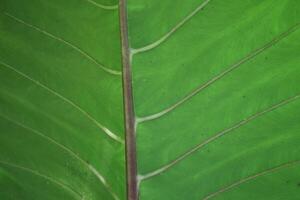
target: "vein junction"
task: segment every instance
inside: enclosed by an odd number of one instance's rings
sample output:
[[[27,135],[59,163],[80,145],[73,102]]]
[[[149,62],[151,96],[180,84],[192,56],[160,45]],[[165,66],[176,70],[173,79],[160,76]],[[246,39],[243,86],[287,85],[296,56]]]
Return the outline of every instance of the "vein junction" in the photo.
[[[207,88],[211,85],[217,81],[221,79],[243,65],[245,63],[253,59],[282,40],[283,39],[287,37],[292,33],[299,29],[300,25],[300,24],[296,24],[296,25],[287,30],[287,31],[276,37],[268,43],[257,49],[251,52],[243,58],[227,68],[227,69],[222,72],[194,90],[185,96],[174,104],[163,110],[154,114],[142,117],[136,117],[137,123],[141,123],[147,121],[154,120],[163,116],[169,113],[174,110],[199,93],[203,90]]]
[[[250,116],[247,118],[220,132],[216,134],[204,141],[192,148],[187,151],[174,160],[158,169],[144,175],[139,175],[139,179],[140,181],[148,179],[158,175],[166,171],[177,164],[183,160],[187,157],[191,155],[210,143],[239,128],[245,125],[261,116],[266,114],[279,108],[295,101],[299,99],[300,98],[300,94],[294,96],[284,100],[262,111]]]
[[[1,117],[11,122],[16,125],[21,127],[36,135],[37,135],[54,144],[63,150],[69,153],[69,155],[80,161],[90,172],[92,172],[108,191],[115,200],[119,200],[119,198],[113,191],[109,184],[101,174],[95,167],[88,163],[77,154],[67,147],[55,140],[42,133],[19,122],[11,119],[4,115],[0,114],[0,118]],[[5,67],[12,70],[18,74],[31,81],[35,84],[46,90],[52,94],[58,97],[71,106],[80,112],[89,119],[108,136],[115,141],[124,144],[124,140],[115,134],[106,127],[101,124],[86,111],[74,102],[66,97],[60,94],[52,89],[20,71],[8,64],[1,61],[0,60],[0,64]],[[46,36],[58,41],[71,48],[80,54],[84,57],[92,62],[97,66],[109,74],[114,75],[120,76],[122,71],[117,71],[109,68],[98,62],[95,58],[85,51],[76,45],[69,42],[64,39],[49,32],[29,23],[24,21],[9,13],[5,12],[4,14],[16,22],[24,25]],[[44,178],[56,184],[69,191],[78,199],[84,200],[84,196],[78,193],[68,186],[60,182],[37,171],[15,164],[4,161],[0,161],[0,164],[19,169],[36,175]],[[109,10],[117,10],[119,6],[118,4],[114,5],[103,5],[96,2],[92,0],[84,0],[102,9]]]
[[[211,85],[215,82],[239,67],[243,64],[259,55],[263,52],[271,47],[297,30],[298,30],[300,24],[298,23],[280,35],[276,37],[270,42],[255,50],[231,66],[221,73],[204,84],[200,86],[176,103],[168,108],[162,111],[155,114],[144,117],[136,117],[136,127],[140,123],[156,119],[172,111],[180,105],[181,105],[185,102],[190,99],[204,89]],[[205,141],[190,149],[169,163],[153,171],[143,175],[138,175],[138,185],[142,181],[151,178],[160,174],[166,171],[177,164],[181,161],[187,157],[191,155],[203,147],[221,137],[245,125],[259,117],[296,100],[299,99],[300,95],[298,94],[268,108],[234,124],[233,126],[222,131],[209,138]]]
[[[141,117],[135,116],[135,134],[139,123],[147,122],[148,121],[157,119],[169,113],[174,110],[199,93],[217,81],[221,79],[235,70],[241,66],[245,63],[253,59],[280,41],[288,36],[299,28],[299,22],[297,24],[281,34],[276,37],[268,43],[257,49],[251,52],[240,60],[230,66],[225,70],[205,83],[201,85],[191,92],[172,105],[165,109],[159,112],[146,116]],[[224,130],[217,133],[203,142],[185,152],[174,160],[167,164],[149,173],[137,176],[138,188],[142,181],[149,179],[158,175],[166,171],[180,162],[187,157],[191,155],[205,146],[223,136],[229,133],[270,112],[299,99],[300,95],[299,94],[282,101],[266,109],[254,114]],[[146,52],[155,48],[164,42],[186,23],[210,2],[210,0],[206,0],[168,32],[160,38],[154,42],[143,47],[130,49],[130,65],[135,54]],[[204,198],[206,200],[211,198],[217,195],[241,184],[249,181],[256,178],[299,163],[299,160],[294,162],[286,163],[276,167],[268,169],[264,171],[242,179],[213,193],[209,195]]]
[[[181,21],[176,25],[168,32],[159,39],[156,41],[143,47],[135,49],[133,48],[131,49],[131,53],[132,55],[143,52],[153,49],[158,46],[165,41],[171,36],[179,29],[184,25],[194,16],[208,4],[211,0],[205,0],[193,11],[188,15]]]

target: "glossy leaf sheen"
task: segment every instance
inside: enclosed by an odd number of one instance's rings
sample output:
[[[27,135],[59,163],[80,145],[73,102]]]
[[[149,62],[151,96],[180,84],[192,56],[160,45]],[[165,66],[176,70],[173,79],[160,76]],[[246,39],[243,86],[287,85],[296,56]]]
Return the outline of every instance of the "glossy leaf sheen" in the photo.
[[[231,200],[275,199],[296,200],[300,194],[300,122],[300,53],[300,3],[296,0],[151,0],[127,0],[127,21],[130,47],[134,108],[136,120],[136,135],[139,194],[140,200],[205,200],[210,199]],[[126,199],[123,104],[121,69],[121,56],[118,5],[117,0],[29,0],[1,0],[0,30],[0,199],[38,200],[42,199],[115,200]]]

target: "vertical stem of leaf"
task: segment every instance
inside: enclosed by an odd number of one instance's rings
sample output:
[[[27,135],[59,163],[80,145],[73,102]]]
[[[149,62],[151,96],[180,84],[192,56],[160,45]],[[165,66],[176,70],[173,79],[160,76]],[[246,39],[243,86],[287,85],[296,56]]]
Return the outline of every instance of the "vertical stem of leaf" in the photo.
[[[136,152],[135,129],[135,119],[133,103],[132,86],[131,68],[130,53],[128,38],[127,15],[126,0],[120,0],[120,6],[119,10],[120,20],[121,40],[122,48],[122,54],[123,76],[123,84],[124,102],[125,124],[125,134],[126,164],[127,186],[127,200],[138,200],[137,183],[137,171]]]

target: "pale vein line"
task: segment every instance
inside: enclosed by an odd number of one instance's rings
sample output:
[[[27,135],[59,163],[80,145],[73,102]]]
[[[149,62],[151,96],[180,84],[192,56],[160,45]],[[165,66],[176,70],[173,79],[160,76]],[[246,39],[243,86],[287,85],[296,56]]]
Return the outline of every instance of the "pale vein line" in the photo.
[[[100,8],[108,10],[114,10],[118,9],[119,5],[120,4],[112,5],[103,5],[96,2],[92,0],[84,0]]]
[[[37,130],[27,126],[2,114],[0,114],[0,118],[1,117],[22,128],[40,137],[41,137],[47,141],[52,143],[67,152],[76,159],[78,160],[92,172],[97,178],[105,187],[110,193],[114,198],[115,200],[119,200],[119,199],[116,194],[112,191],[111,187],[107,182],[104,177],[100,174],[98,170],[94,168],[91,164],[88,163],[83,159],[76,153],[72,150],[71,149],[52,138],[48,136]]]
[[[12,70],[18,74],[24,77],[42,88],[46,90],[52,94],[58,97],[75,108],[79,111],[85,116],[89,119],[99,128],[104,132],[111,138],[116,141],[123,144],[124,142],[122,139],[113,133],[107,128],[101,124],[89,114],[84,110],[76,104],[74,102],[58,93],[45,85],[27,75],[8,64],[4,63],[5,62],[0,61],[0,64]]]
[[[280,41],[285,38],[290,34],[295,31],[299,28],[299,23],[294,26],[287,30],[287,31],[276,37],[273,40],[261,47],[252,52],[245,57],[240,60],[218,75],[214,77],[210,80],[197,88],[177,102],[169,107],[157,113],[148,116],[142,117],[137,117],[136,119],[138,123],[156,119],[172,111],[196,95],[201,91],[205,89],[228,74],[241,66],[241,65],[254,58]]]
[[[86,58],[95,64],[103,70],[113,75],[121,75],[121,73],[120,71],[116,71],[103,66],[103,65],[99,63],[96,59],[91,56],[86,52],[73,44],[63,39],[48,32],[38,27],[28,23],[16,17],[9,13],[5,12],[3,13],[17,22],[22,24],[37,31],[62,43],[68,46],[74,50],[78,52]]]
[[[232,184],[222,188],[219,190],[205,197],[203,200],[207,200],[213,198],[218,195],[229,190],[242,184],[250,181],[261,176],[263,176],[280,170],[286,168],[291,167],[295,165],[300,163],[300,161],[298,160],[296,161],[294,161],[283,164],[273,168],[268,169],[259,173],[255,174],[251,176],[249,176],[238,181]]]
[[[16,168],[20,170],[25,171],[28,173],[30,173],[43,178],[50,181],[51,182],[59,186],[65,190],[66,190],[72,194],[72,196],[76,198],[77,199],[82,199],[83,197],[82,195],[75,191],[67,185],[66,185],[55,179],[51,177],[45,175],[35,170],[25,167],[15,164],[5,161],[1,161],[0,159],[0,164],[5,165],[9,167]]]
[[[134,49],[133,47],[131,50],[131,54],[133,55],[142,52],[150,50],[156,47],[162,43],[166,40],[174,33],[180,28],[194,16],[208,4],[211,0],[206,0],[203,2],[194,10],[181,21],[168,32],[163,36],[159,39],[154,42],[143,47]]]
[[[91,165],[89,165],[90,170],[97,176],[100,181],[102,181],[102,182],[106,187],[107,191],[108,190],[115,200],[120,200],[118,196],[115,194],[110,186],[106,181],[102,175]]]
[[[298,93],[297,95],[282,101],[262,111],[250,116],[247,118],[239,122],[231,127],[224,130],[209,138],[203,142],[197,145],[181,155],[177,158],[169,163],[151,172],[144,175],[140,175],[139,177],[139,181],[145,180],[160,174],[164,172],[174,166],[178,163],[194,153],[203,147],[223,136],[245,125],[259,117],[272,111],[279,108],[280,107],[292,102],[298,99],[300,96]]]

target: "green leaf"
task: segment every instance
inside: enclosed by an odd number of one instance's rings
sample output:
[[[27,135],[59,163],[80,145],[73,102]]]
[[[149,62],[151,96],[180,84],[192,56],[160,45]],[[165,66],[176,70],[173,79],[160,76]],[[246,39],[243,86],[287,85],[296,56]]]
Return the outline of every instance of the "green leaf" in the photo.
[[[296,0],[197,0],[147,0],[121,0],[120,4],[115,0],[32,0],[28,1],[14,0],[0,0],[1,7],[0,26],[0,199],[38,200],[42,199],[117,200],[142,200],[223,199],[228,200],[279,199],[291,200],[298,199],[300,192],[300,122],[300,55],[300,3]]]
[[[13,0],[1,0],[0,32],[0,125],[1,129],[0,140],[0,199],[38,199],[125,199],[125,177],[124,140],[120,46],[117,1],[109,1],[73,0],[63,1],[57,0],[45,1],[33,0],[29,1]]]
[[[300,5],[298,1],[292,0],[236,1],[238,0],[166,1],[154,0],[150,1],[130,0],[128,6],[129,37],[131,44],[133,83],[135,110],[137,117],[137,158],[141,200],[181,199],[234,199],[295,199],[299,198],[300,167],[299,124],[300,90],[300,33],[299,29],[300,15]]]

